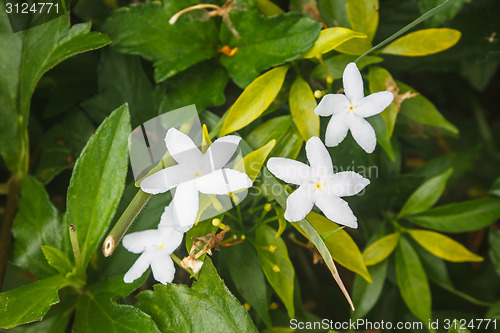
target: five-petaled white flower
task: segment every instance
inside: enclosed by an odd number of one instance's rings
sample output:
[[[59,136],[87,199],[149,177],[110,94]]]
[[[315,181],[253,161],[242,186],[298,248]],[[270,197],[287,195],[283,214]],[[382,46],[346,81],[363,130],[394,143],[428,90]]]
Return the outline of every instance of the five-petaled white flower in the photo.
[[[175,227],[173,219],[173,214],[172,205],[168,205],[165,209],[157,229],[146,230],[129,234],[124,237],[122,243],[127,250],[134,253],[141,253],[141,255],[127,272],[124,277],[124,282],[130,283],[138,278],[151,266],[154,279],[165,284],[173,281],[175,270],[173,262],[170,256],[177,248],[181,243],[183,238],[183,232],[179,232]]]
[[[199,207],[199,192],[205,194],[216,194],[221,195],[251,187],[253,183],[245,173],[225,167],[234,154],[241,139],[237,136],[231,135],[220,138],[213,142],[204,154],[200,151],[190,137],[174,128],[170,128],[166,134],[165,141],[168,151],[178,164],[161,170],[145,178],[140,185],[144,192],[155,194],[165,192],[176,187],[172,202],[174,218],[179,227],[185,231],[192,227],[196,219]]]
[[[330,147],[336,146],[343,141],[350,129],[353,137],[360,146],[368,153],[372,153],[376,145],[376,136],[373,127],[364,118],[372,116],[380,113],[393,102],[394,97],[393,93],[389,91],[381,91],[364,97],[363,84],[362,77],[355,63],[351,63],[346,66],[343,75],[344,94],[327,94],[321,101],[315,110],[315,114],[321,116],[332,116],[326,129],[325,144]]]
[[[331,158],[325,146],[318,137],[311,137],[306,144],[306,153],[310,166],[298,161],[280,157],[270,158],[267,164],[269,170],[277,177],[288,183],[300,185],[287,199],[286,204],[285,219],[291,222],[298,221],[306,217],[315,204],[322,211],[327,218],[339,224],[345,225],[357,229],[357,220],[347,202],[339,197],[356,195],[369,184],[369,180],[354,172],[344,172],[334,173]]]

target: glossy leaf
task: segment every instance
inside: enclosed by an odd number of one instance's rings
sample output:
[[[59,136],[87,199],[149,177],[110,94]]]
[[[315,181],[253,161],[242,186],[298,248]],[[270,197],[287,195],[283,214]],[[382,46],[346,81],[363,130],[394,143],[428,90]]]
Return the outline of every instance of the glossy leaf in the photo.
[[[408,307],[415,316],[426,324],[431,317],[431,296],[426,274],[424,270],[417,254],[409,242],[405,239],[401,237],[396,253],[396,269],[397,281],[400,291],[402,297]]]
[[[438,201],[446,187],[447,182],[453,171],[453,169],[448,169],[447,171],[429,179],[425,182],[412,194],[403,207],[397,217],[401,217],[422,212],[430,208]]]
[[[395,55],[410,56],[423,56],[436,53],[441,52],[455,45],[459,41],[461,34],[458,30],[445,28],[441,28],[437,29],[426,29],[412,32],[394,41],[380,51],[383,53]]]
[[[400,235],[399,233],[392,233],[381,238],[376,241],[367,247],[363,252],[363,258],[367,266],[375,265],[386,259],[395,249],[399,241]]]
[[[234,283],[238,291],[246,302],[250,304],[255,311],[268,327],[272,327],[271,319],[269,315],[266,282],[266,278],[260,264],[259,259],[255,250],[247,240],[240,245],[232,246],[222,253],[224,257],[224,262],[228,263],[227,268]]]
[[[49,245],[62,250],[67,254],[68,246],[67,231],[62,219],[61,215],[51,202],[47,193],[42,184],[32,177],[28,176],[23,179],[21,190],[21,198],[19,202],[19,209],[13,224],[12,233],[14,237],[13,250],[13,263],[29,271],[40,278],[48,277],[54,275],[56,272],[47,262],[42,252],[42,245]]]
[[[489,233],[489,244],[490,246],[489,251],[489,255],[492,262],[498,275],[500,276],[500,230],[494,228],[490,228]]]
[[[263,165],[271,151],[272,151],[277,141],[273,140],[269,141],[266,145],[244,156],[243,160],[245,167],[245,172],[253,182],[257,178]],[[238,165],[234,168],[238,170]]]
[[[401,105],[400,113],[417,122],[428,125],[438,127],[444,129],[454,135],[458,135],[458,129],[446,119],[443,116],[430,101],[421,95],[405,100]],[[408,91],[416,94],[415,90],[402,82],[396,81],[397,85],[400,89],[400,94],[403,94]]]
[[[289,103],[292,116],[296,126],[305,141],[306,141],[313,136],[319,136],[320,126],[319,116],[318,116],[313,112],[317,106],[317,102],[309,85],[302,77],[298,76],[293,83],[290,92]]]
[[[277,144],[271,153],[271,156],[276,157],[282,157],[292,159],[296,159],[298,155],[302,148],[304,141],[302,136],[293,122],[292,123],[285,134]]]
[[[194,282],[191,288],[185,285],[169,284],[165,285],[156,284],[153,290],[144,291],[137,296],[139,300],[137,307],[151,316],[155,321],[162,332],[170,330],[188,333],[197,332],[258,332],[247,312],[229,291],[220,278],[210,259],[207,257],[201,270],[198,281]]]
[[[155,69],[154,77],[156,81],[160,82],[204,60],[214,57],[217,53],[217,29],[214,21],[205,19],[199,12],[194,12],[183,15],[172,26],[168,21],[175,13],[198,2],[190,0],[140,3],[114,10],[112,15],[103,26],[104,32],[110,36],[113,41],[113,46],[120,52],[139,55],[154,63]]]
[[[228,112],[219,135],[221,137],[238,130],[249,124],[260,116],[271,104],[276,97],[281,88],[289,66],[280,66],[269,71],[260,76],[247,87],[232,106]]]
[[[321,27],[320,23],[312,19],[293,12],[267,17],[260,16],[256,10],[250,10],[243,11],[234,10],[230,12],[230,19],[241,38],[239,39],[233,34],[224,29],[220,39],[224,45],[228,45],[231,49],[238,48],[233,56],[221,55],[220,61],[226,68],[230,76],[237,85],[244,88],[257,78],[261,72],[273,66],[277,66],[296,59],[311,47],[318,36]]]
[[[349,21],[347,16],[346,5],[346,0],[319,0],[318,2],[321,16],[327,24],[329,26],[338,26],[345,27],[349,28],[350,26]]]
[[[352,39],[340,45],[335,48],[336,51],[350,55],[355,55],[359,56],[359,55],[363,54],[372,48],[372,44],[370,42],[368,38],[355,38],[357,39]]]
[[[390,84],[395,84],[391,74],[386,70],[380,67],[371,67],[369,73],[369,85],[370,93],[375,93],[381,91],[386,91],[391,89],[398,89]],[[392,136],[397,117],[400,110],[400,105],[396,99],[383,111],[379,114],[384,121],[386,130],[385,135],[389,140]]]
[[[311,49],[302,55],[302,58],[314,58],[319,54],[323,54],[328,52],[336,48],[345,42],[354,38],[368,38],[365,34],[351,30],[346,28],[338,27],[334,27],[332,28],[328,28],[321,31],[317,39],[314,43]]]
[[[362,318],[371,310],[378,300],[380,298],[386,277],[387,271],[388,261],[384,261],[368,268],[368,270],[374,282],[370,283],[363,279],[358,275],[355,276],[353,290],[353,301],[356,307],[356,311],[352,312],[351,317],[354,319]]]
[[[405,217],[410,221],[421,226],[438,231],[454,233],[458,233],[476,230],[483,228],[497,221],[500,217],[500,200],[495,198],[482,198],[463,202],[454,203],[442,206],[439,206],[424,212]]]
[[[40,78],[49,70],[64,60],[76,54],[99,48],[109,43],[109,38],[97,32],[90,32],[90,23],[78,24],[70,27],[69,16],[65,14],[44,24],[13,34],[6,13],[2,11],[0,15],[0,43],[3,51],[0,55],[0,62],[2,66],[2,74],[0,78],[0,90],[4,93],[0,94],[0,151],[10,172],[28,173],[28,144],[27,127],[32,94]]]
[[[363,257],[357,245],[348,233],[344,229],[340,229],[339,231],[332,234],[324,241],[333,259],[343,266],[354,272],[359,274],[367,281],[371,283],[372,279],[365,264]],[[320,235],[324,234],[331,231],[336,230],[339,226],[322,215],[312,212],[307,215],[307,219]]]
[[[65,275],[73,270],[73,265],[68,258],[65,253],[58,249],[51,246],[42,245],[42,250],[45,257],[50,266],[56,269],[60,274]]]
[[[285,243],[281,237],[276,237],[276,231],[267,225],[263,225],[256,229],[254,245],[257,251],[260,263],[268,281],[285,305],[290,318],[294,318],[295,314],[294,303],[293,299],[295,271],[288,255],[288,251]],[[275,250],[269,250],[270,246],[273,246]]]
[[[361,32],[367,35],[368,41],[372,41],[376,31],[378,24],[379,16],[378,12],[379,8],[379,4],[378,0],[346,0],[347,8],[347,13],[351,27],[355,31]]]
[[[24,285],[16,289],[2,293],[0,293],[0,328],[10,328],[25,323],[31,322],[42,319],[44,315],[48,312],[51,306],[59,302],[58,291],[64,286],[65,278],[59,275],[55,276]]]
[[[246,140],[253,149],[257,149],[265,145],[272,140],[274,140],[279,143],[289,130],[290,127],[293,123],[292,117],[288,115],[283,116],[275,117],[267,121],[260,125],[251,132],[246,138]]]
[[[76,163],[68,190],[66,220],[67,228],[72,224],[76,227],[83,265],[86,266],[91,256],[98,247],[114,215],[123,191],[128,164],[128,137],[130,130],[130,120],[128,112],[128,107],[124,105],[115,111],[101,124],[84,149],[81,156]]]
[[[357,56],[350,55],[346,54],[339,54],[328,58],[324,60],[325,64],[327,67],[329,75],[334,79],[338,79],[342,78],[344,70],[349,63],[354,62],[357,58]],[[383,58],[375,56],[365,56],[359,60],[356,64],[359,70],[361,70],[369,65],[382,62]],[[312,75],[318,78],[325,79],[326,77],[322,66],[319,65],[313,70]]]

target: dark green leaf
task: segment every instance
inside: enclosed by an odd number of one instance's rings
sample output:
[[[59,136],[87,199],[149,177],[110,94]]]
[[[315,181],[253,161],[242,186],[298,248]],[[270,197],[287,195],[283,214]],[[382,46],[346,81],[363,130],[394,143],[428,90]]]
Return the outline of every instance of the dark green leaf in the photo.
[[[128,107],[124,105],[112,113],[99,127],[87,144],[76,163],[68,190],[67,201],[66,223],[68,228],[72,223],[76,228],[80,249],[82,256],[82,264],[85,268],[90,257],[98,247],[114,215],[123,191],[128,163],[128,135],[130,131],[130,122]]]
[[[267,121],[260,125],[256,128],[247,136],[246,140],[250,146],[254,149],[258,149],[266,144],[270,141],[274,139],[279,143],[289,130],[290,126],[291,126],[293,121],[291,116],[287,115],[285,116],[275,117]]]
[[[490,228],[489,233],[489,254],[492,261],[494,265],[496,271],[499,276],[500,274],[500,230],[494,228]]]
[[[325,63],[328,69],[329,74],[332,78],[337,79],[342,78],[344,70],[349,63],[354,62],[357,58],[357,56],[350,55],[344,54],[339,54],[324,60]],[[364,68],[370,65],[382,62],[383,58],[375,56],[366,56],[359,60],[356,64],[360,71]],[[313,70],[312,75],[319,78],[323,79],[327,78],[321,65],[319,65]]]
[[[60,274],[65,275],[73,270],[73,265],[68,258],[65,253],[58,249],[51,246],[42,245],[42,250],[45,257],[49,265],[56,269]]]
[[[456,233],[471,231],[483,228],[493,223],[500,218],[500,200],[495,198],[482,198],[469,201],[440,206],[419,214],[409,216],[405,217],[412,222],[421,226],[438,231]]]
[[[2,66],[2,74],[0,78],[0,90],[4,93],[0,94],[0,131],[1,153],[9,169],[13,172],[18,171],[25,175],[28,170],[28,138],[26,133],[32,94],[41,76],[62,61],[76,54],[99,48],[109,43],[109,39],[100,33],[90,31],[90,23],[77,24],[70,28],[68,15],[63,15],[46,23],[24,31],[13,34],[6,14],[3,10],[0,14],[0,43],[3,51],[0,55],[0,62]]]
[[[162,332],[167,331],[173,331],[186,333],[197,332],[258,332],[247,312],[229,291],[220,278],[210,259],[207,257],[200,273],[198,281],[190,288],[184,285],[169,284],[165,285],[156,284],[153,291],[144,291],[137,296],[139,300],[137,306],[153,318]]]
[[[346,0],[319,0],[319,6],[322,17],[329,26],[339,26],[343,27],[350,28],[349,20],[348,20],[346,8]]]
[[[98,73],[99,94],[83,103],[82,105],[91,117],[96,121],[100,123],[114,110],[125,103],[128,103],[132,126],[136,127],[157,115],[163,93],[161,88],[153,86],[145,74],[140,61],[138,57],[121,54],[114,51],[109,47],[102,52],[100,63],[98,67]]]
[[[308,17],[304,17],[298,13],[291,12],[270,17],[264,17],[258,14],[256,10],[236,11],[230,11],[230,18],[241,38],[239,39],[228,31],[222,34],[221,39],[222,43],[233,48],[238,47],[237,51],[233,56],[221,55],[220,61],[226,68],[230,76],[236,84],[243,88],[247,86],[265,70],[270,67],[279,65],[297,58],[311,47],[318,36],[321,27],[320,23]]]
[[[10,328],[25,323],[31,322],[42,319],[52,305],[59,302],[58,292],[64,285],[66,281],[64,277],[57,275],[49,278],[24,285],[16,289],[6,292],[0,294],[0,328]]]
[[[66,227],[62,220],[62,216],[52,204],[42,184],[32,177],[28,176],[23,179],[21,191],[21,198],[19,202],[19,209],[13,224],[12,231],[15,240],[13,247],[13,263],[31,272],[40,278],[47,277],[55,274],[56,272],[47,262],[42,252],[41,245],[49,245],[59,249],[67,254],[68,247],[67,232]]]
[[[500,319],[500,301],[498,301],[490,307],[486,315],[487,318],[496,319]]]
[[[445,22],[454,18],[460,10],[466,1],[467,0],[459,0],[453,2],[449,7],[440,12],[426,20],[425,23],[428,27],[433,27],[433,28],[441,26]],[[421,15],[428,11],[437,6],[445,2],[447,0],[418,0],[418,5]]]
[[[355,305],[356,309],[351,316],[354,319],[363,318],[374,306],[381,295],[387,272],[387,265],[388,261],[386,260],[368,268],[368,270],[374,282],[370,283],[357,274],[355,277],[353,291],[352,293],[353,297],[353,302]]]
[[[258,256],[254,249],[248,241],[243,243],[229,248],[222,253],[224,256],[224,261],[227,265],[231,277],[238,291],[246,302],[248,302],[268,327],[272,326],[268,310],[268,306],[266,280],[265,276],[261,268]]]
[[[410,243],[402,236],[396,252],[396,269],[398,285],[402,296],[406,304],[413,314],[426,324],[431,317],[431,296],[426,274],[419,259],[417,254]]]
[[[168,22],[172,16],[184,8],[197,4],[197,1],[188,0],[153,2],[134,4],[130,6],[113,11],[112,16],[104,23],[103,30],[113,39],[113,45],[119,52],[140,55],[153,62],[155,66],[155,81],[160,82],[204,60],[214,57],[217,53],[217,30],[213,19],[207,20],[204,16],[202,11],[196,11],[182,15],[173,26]]]
[[[285,243],[281,237],[276,237],[276,231],[267,225],[263,225],[256,229],[255,240],[254,245],[257,251],[262,268],[269,282],[287,308],[288,314],[290,318],[295,318],[295,312],[293,300],[293,292],[295,272],[292,264],[288,255],[288,251]]]

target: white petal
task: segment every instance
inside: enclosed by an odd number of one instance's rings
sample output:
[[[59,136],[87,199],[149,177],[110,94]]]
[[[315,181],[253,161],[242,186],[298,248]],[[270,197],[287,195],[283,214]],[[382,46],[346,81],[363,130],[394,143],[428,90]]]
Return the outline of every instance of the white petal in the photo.
[[[241,137],[233,135],[229,135],[218,139],[213,142],[208,148],[206,152],[203,157],[203,168],[206,173],[220,169],[224,167],[229,162],[231,158],[234,154],[238,147],[239,142],[241,141]]]
[[[169,254],[173,253],[179,246],[182,242],[184,234],[184,232],[178,230],[174,227],[169,227],[159,226],[158,231],[160,236],[159,237],[158,249],[165,252]]]
[[[330,120],[327,127],[325,137],[325,142],[326,146],[331,147],[335,147],[344,140],[347,135],[349,128],[347,122],[347,114],[334,114]]]
[[[152,246],[157,243],[158,237],[159,235],[157,229],[147,230],[132,233],[125,235],[122,241],[123,246],[130,252],[135,253],[142,253],[148,248]]]
[[[340,198],[336,196],[323,193],[317,197],[315,202],[316,206],[320,209],[327,218],[339,224],[347,226],[353,228],[357,228],[357,219],[354,215],[347,202]]]
[[[351,196],[356,194],[363,190],[370,182],[369,180],[363,177],[359,174],[350,170],[345,172],[340,172],[330,176],[326,184],[326,191],[330,194],[341,197],[344,196]]]
[[[354,111],[356,115],[366,118],[380,113],[390,105],[394,98],[394,94],[389,91],[382,91],[370,95],[362,99],[357,106]]]
[[[174,217],[178,222],[181,227],[185,227],[194,224],[197,215],[199,203],[199,196],[195,181],[195,180],[183,183],[177,186],[173,199],[173,205]]]
[[[163,284],[169,283],[173,281],[175,273],[175,268],[172,260],[169,254],[163,251],[157,255],[152,259],[151,266],[152,271],[154,279],[159,282]]]
[[[175,227],[174,217],[173,212],[173,204],[172,202],[167,206],[166,206],[163,213],[162,213],[158,227]]]
[[[284,216],[287,221],[291,222],[295,222],[304,219],[307,214],[312,210],[313,205],[313,201],[307,185],[301,186],[288,196],[286,203],[286,208]]]
[[[196,179],[198,189],[201,193],[208,194],[217,194],[221,195],[247,188],[252,187],[252,182],[248,176],[244,173],[231,169],[224,168],[203,176]]]
[[[315,174],[325,174],[333,173],[333,166],[331,158],[328,151],[322,141],[317,137],[312,137],[307,141],[305,149],[308,161]]]
[[[186,180],[186,173],[184,168],[180,165],[176,165],[159,171],[143,179],[140,185],[142,190],[147,193],[154,194],[163,193],[178,185],[181,182]]]
[[[353,136],[356,141],[367,153],[371,153],[374,151],[376,144],[376,137],[375,132],[373,128],[370,123],[363,118],[356,115],[352,115],[349,127]]]
[[[329,116],[333,114],[342,113],[348,110],[351,103],[345,95],[341,94],[326,94],[323,98],[319,104],[314,111],[315,114],[321,116]]]
[[[364,97],[363,86],[363,82],[361,74],[354,62],[350,62],[346,67],[343,74],[343,82],[345,95],[346,95],[352,104],[356,104]]]
[[[194,143],[190,137],[185,134],[174,128],[168,130],[165,138],[165,142],[169,153],[179,164],[187,164],[200,163],[203,155],[196,145]]]
[[[127,272],[124,276],[124,279],[123,279],[125,283],[130,283],[134,281],[143,275],[143,274],[148,268],[150,264],[152,257],[151,253],[143,253],[141,255]]]
[[[273,157],[268,160],[267,165],[268,168],[271,173],[278,178],[288,183],[292,184],[301,185],[309,182],[311,175],[311,168],[307,165],[301,162],[285,158],[277,157]]]

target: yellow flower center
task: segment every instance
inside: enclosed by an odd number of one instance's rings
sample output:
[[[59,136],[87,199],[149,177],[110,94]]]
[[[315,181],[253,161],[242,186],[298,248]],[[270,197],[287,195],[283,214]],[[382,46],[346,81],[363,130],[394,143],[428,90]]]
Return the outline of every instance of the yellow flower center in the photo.
[[[195,179],[196,178],[200,176],[200,172],[195,172],[194,175]]]
[[[323,188],[323,184],[319,181],[318,180],[315,184],[315,187],[320,190]]]
[[[164,246],[163,242],[162,245],[161,243],[158,247],[159,250],[162,250]]]
[[[350,105],[349,107],[349,111],[354,111],[354,106]]]

